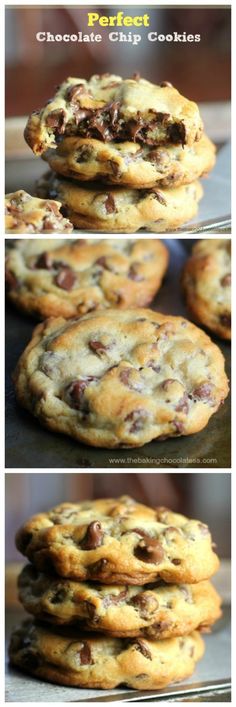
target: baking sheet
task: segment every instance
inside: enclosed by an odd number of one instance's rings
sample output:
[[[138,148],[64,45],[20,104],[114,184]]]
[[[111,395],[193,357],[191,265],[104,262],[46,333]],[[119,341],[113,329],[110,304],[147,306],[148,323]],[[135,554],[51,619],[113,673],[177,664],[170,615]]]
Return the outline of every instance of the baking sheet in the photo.
[[[95,448],[80,444],[68,436],[54,433],[41,427],[37,420],[16,404],[11,376],[20,355],[31,337],[36,321],[17,312],[12,305],[8,304],[6,318],[6,468],[120,468],[181,468],[229,468],[231,463],[230,458],[230,396],[211,419],[207,427],[196,435],[172,438],[165,441],[153,441],[140,448],[111,450]],[[188,317],[180,287],[180,277],[184,263],[193,244],[193,240],[167,239],[166,244],[170,252],[170,265],[163,285],[151,307],[162,312]],[[221,349],[225,357],[227,373],[230,377],[230,344],[212,336]]]
[[[191,694],[195,694],[202,689],[219,689],[221,685],[225,687],[230,683],[230,608],[226,605],[223,610],[223,618],[218,621],[210,635],[205,634],[204,639],[206,646],[206,650],[193,675],[189,679],[160,691],[140,692],[127,688],[111,690],[91,690],[56,686],[25,675],[7,665],[6,682],[6,701],[13,702],[76,702],[97,701],[101,702],[138,701],[152,698],[156,700],[170,697],[174,700],[180,693],[185,695],[191,702]],[[14,625],[23,618],[23,614],[19,612],[7,612],[6,624],[7,630],[7,640]]]

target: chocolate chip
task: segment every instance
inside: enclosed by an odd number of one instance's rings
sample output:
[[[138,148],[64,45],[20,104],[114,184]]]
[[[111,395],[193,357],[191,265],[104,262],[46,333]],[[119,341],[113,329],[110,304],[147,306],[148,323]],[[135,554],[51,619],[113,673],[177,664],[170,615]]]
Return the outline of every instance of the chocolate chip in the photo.
[[[130,604],[139,610],[139,615],[140,613],[141,618],[146,619],[150,618],[151,615],[157,611],[159,604],[157,598],[152,595],[146,592],[142,592],[136,595],[130,599],[129,604]]]
[[[102,342],[95,340],[91,340],[89,343],[89,348],[93,351],[99,355],[104,353],[108,350],[110,349],[110,345],[108,345],[102,344]]]
[[[123,590],[117,595],[113,594],[106,595],[103,601],[103,606],[106,608],[111,605],[117,604],[124,600],[125,599],[127,595],[127,589]]]
[[[138,273],[136,267],[137,269],[138,264],[134,263],[130,268],[128,274],[128,278],[133,280],[136,281],[142,281],[145,279],[142,275]]]
[[[80,659],[81,665],[88,665],[92,663],[91,654],[91,650],[89,644],[86,642],[84,642],[79,652],[80,654]]]
[[[104,570],[106,573],[106,568],[108,564],[108,559],[107,561],[104,557],[88,567],[88,569],[90,576],[96,579],[97,577],[101,578],[99,577],[104,574]]]
[[[83,163],[88,161],[89,160],[90,160],[92,154],[92,150],[89,146],[85,145],[82,145],[76,152],[76,162],[79,163]]]
[[[7,291],[11,290],[12,289],[16,289],[18,285],[18,281],[16,277],[10,270],[6,269],[5,274],[6,287]]]
[[[134,434],[142,430],[149,416],[147,411],[144,409],[137,409],[128,414],[125,419],[125,422],[130,422],[129,433]]]
[[[92,550],[102,545],[103,541],[104,534],[101,523],[98,521],[94,521],[89,524],[87,529],[86,534],[82,541],[80,545],[83,550]]]
[[[175,564],[173,565],[177,566],[181,564],[181,559],[177,558],[175,558],[171,560],[172,564]]]
[[[220,315],[220,323],[227,328],[230,328],[231,326],[231,315],[229,313],[225,313]]]
[[[134,72],[131,78],[136,81],[139,81],[141,77],[140,72]]]
[[[61,269],[55,278],[55,284],[62,289],[69,291],[72,289],[77,279],[77,278],[76,274],[68,267],[66,267]]]
[[[84,392],[88,385],[92,382],[98,380],[96,377],[90,376],[85,377],[87,378],[76,380],[69,384],[66,389],[65,394],[66,400],[69,396],[70,403],[72,402],[74,408],[79,410],[84,408]]]
[[[173,123],[172,125],[168,126],[167,135],[172,143],[176,144],[180,143],[184,146],[186,139],[186,130],[184,125],[181,121],[180,123]]]
[[[79,97],[80,96],[85,93],[87,92],[85,87],[84,84],[76,84],[76,85],[69,87],[66,92],[66,100],[73,103],[74,102],[76,102]]]
[[[67,591],[65,588],[61,587],[50,597],[50,603],[53,604],[58,604],[63,603],[67,596]]]
[[[159,202],[161,205],[166,206],[167,206],[167,202],[163,195],[160,191],[156,189],[152,189],[151,192],[151,193],[155,195],[155,197]]]
[[[113,197],[111,193],[108,193],[106,196],[105,203],[105,207],[107,214],[114,213],[115,209],[115,202]]]
[[[111,269],[108,264],[107,259],[105,256],[102,256],[96,260],[94,264],[95,265],[99,265],[105,269],[112,271],[112,267]]]
[[[154,624],[146,629],[145,633],[148,637],[153,638],[158,634],[156,633],[160,634],[170,629],[171,625],[171,622],[166,620],[167,621],[164,620]]]
[[[140,560],[144,562],[156,564],[161,563],[164,557],[164,551],[158,540],[146,536],[141,539],[136,547],[134,551],[135,556]]]
[[[164,81],[159,84],[161,88],[162,87],[168,87],[172,88],[173,86],[170,82],[166,81]]]
[[[175,411],[180,412],[184,412],[182,413],[187,414],[189,410],[188,396],[187,393],[184,393],[184,394],[175,407]]]
[[[62,109],[57,109],[48,114],[46,118],[46,123],[47,127],[51,128],[55,128],[57,130],[58,134],[62,134],[65,132],[66,120],[66,114],[64,110]]]
[[[184,431],[184,425],[182,421],[177,420],[173,420],[173,425],[176,432],[180,434]]]
[[[176,383],[176,379],[174,379],[168,378],[170,379],[166,379],[162,382],[161,386],[164,391],[168,391],[170,386],[171,386],[172,383]]]
[[[21,656],[21,658],[22,664],[24,668],[32,670],[36,670],[40,666],[41,662],[40,656],[38,655],[34,652],[27,652],[26,654]]]
[[[231,273],[226,274],[223,278],[222,278],[220,282],[223,287],[230,286],[231,284]]]
[[[135,643],[133,644],[135,649],[139,651],[144,657],[150,660],[152,660],[152,656],[151,652],[149,648],[143,639],[139,638],[140,639],[136,639]]]
[[[211,396],[213,387],[212,384],[208,383],[202,383],[202,384],[195,388],[190,395],[189,394],[190,399],[208,400]]]
[[[34,267],[38,269],[46,269],[50,270],[53,266],[53,261],[51,256],[47,252],[43,252],[37,259],[35,263]]]

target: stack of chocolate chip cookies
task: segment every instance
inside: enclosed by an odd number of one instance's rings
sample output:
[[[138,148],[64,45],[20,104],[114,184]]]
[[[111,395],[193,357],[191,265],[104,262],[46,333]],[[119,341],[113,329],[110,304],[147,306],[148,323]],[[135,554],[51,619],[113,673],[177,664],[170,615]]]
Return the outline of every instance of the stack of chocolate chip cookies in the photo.
[[[77,229],[101,232],[132,233],[144,228],[151,232],[159,233],[174,230],[195,216],[203,191],[198,178],[208,173],[215,164],[215,147],[203,131],[203,125],[197,104],[183,97],[168,81],[155,85],[137,75],[130,79],[123,79],[119,76],[108,74],[92,76],[90,80],[69,78],[59,86],[53,99],[40,111],[34,112],[29,118],[25,131],[26,141],[36,155],[41,155],[48,163],[51,169],[37,184],[37,196],[44,199],[56,199],[63,204],[63,213]]]
[[[47,512],[32,517],[18,532],[16,538],[16,546],[32,563],[24,568],[19,578],[19,598],[26,610],[34,616],[13,632],[10,647],[10,659],[12,664],[35,676],[58,684],[92,688],[110,689],[122,684],[141,690],[159,689],[172,682],[181,680],[192,674],[197,661],[202,657],[205,647],[200,633],[208,630],[221,614],[219,596],[208,579],[217,571],[219,560],[214,551],[207,526],[196,520],[192,520],[163,508],[151,509],[124,496],[118,499],[108,499],[76,504],[64,503]]]

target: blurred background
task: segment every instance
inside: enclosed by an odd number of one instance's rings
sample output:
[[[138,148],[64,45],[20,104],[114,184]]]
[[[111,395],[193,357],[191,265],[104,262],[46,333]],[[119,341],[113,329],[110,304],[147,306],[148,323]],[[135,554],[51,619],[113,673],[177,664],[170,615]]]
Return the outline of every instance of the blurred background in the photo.
[[[14,544],[14,538],[17,530],[30,515],[46,510],[53,506],[65,501],[73,502],[104,497],[114,497],[124,494],[128,494],[132,496],[138,501],[151,506],[163,505],[190,517],[195,518],[209,525],[214,541],[217,545],[217,551],[221,558],[230,558],[230,509],[231,505],[230,486],[231,479],[229,473],[110,473],[82,473],[6,473],[6,562],[22,561],[22,557],[17,551]]]
[[[148,13],[150,17],[150,28],[132,29],[137,33],[142,34],[142,40],[136,47],[127,42],[112,43],[108,39],[108,33],[111,28],[96,27],[95,32],[100,33],[104,40],[100,43],[92,43],[38,42],[35,36],[38,31],[47,31],[57,34],[84,32],[89,33],[93,29],[87,27],[87,11],[115,15],[119,8],[115,6],[90,6],[74,7],[19,6],[6,8],[6,113],[7,117],[24,115],[40,107],[53,93],[57,85],[68,76],[89,78],[90,74],[108,72],[120,74],[127,77],[138,71],[146,78],[157,83],[163,80],[172,82],[178,90],[189,98],[200,102],[227,101],[230,97],[230,7],[151,8],[144,6],[125,6],[125,13],[131,15]],[[149,42],[146,37],[149,29],[165,34],[176,32],[181,33],[201,34],[202,38],[200,43]],[[126,34],[131,28],[119,28]]]

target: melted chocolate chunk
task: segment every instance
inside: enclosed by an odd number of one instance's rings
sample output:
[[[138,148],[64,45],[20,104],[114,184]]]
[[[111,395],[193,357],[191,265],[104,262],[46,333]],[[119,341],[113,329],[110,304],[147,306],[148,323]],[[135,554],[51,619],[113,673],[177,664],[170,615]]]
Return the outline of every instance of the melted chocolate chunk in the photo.
[[[130,426],[129,431],[132,435],[139,431],[142,430],[148,418],[148,412],[144,409],[137,409],[128,414],[125,419],[125,422],[131,422]]]
[[[188,396],[187,393],[184,393],[184,394],[175,407],[175,410],[178,412],[182,412],[185,414],[187,414],[189,410]]]
[[[130,268],[128,274],[128,278],[138,282],[142,281],[145,279],[142,275],[138,273],[136,269],[138,264],[134,263]]]
[[[90,565],[88,569],[91,577],[95,578],[103,574],[106,569],[108,562],[109,561],[104,558],[103,558]]]
[[[104,534],[101,523],[98,521],[92,521],[89,525],[85,536],[80,545],[83,550],[92,550],[102,545],[103,541]]]
[[[175,123],[169,126],[167,132],[169,138],[172,143],[176,144],[180,143],[184,146],[186,139],[186,130],[184,124],[180,122],[181,123]]]
[[[66,599],[67,595],[67,591],[65,588],[61,587],[54,593],[50,599],[50,603],[53,604],[59,604],[63,602]]]
[[[170,82],[166,81],[164,81],[159,84],[161,88],[162,87],[168,87],[172,88],[173,86]]]
[[[163,561],[164,555],[164,551],[158,540],[157,540],[148,536],[144,536],[139,542],[134,551],[135,556],[140,560],[144,562],[157,564]]]
[[[105,207],[106,211],[108,214],[116,212],[115,211],[115,203],[114,198],[111,193],[108,193],[106,196],[105,203]]]
[[[53,261],[51,256],[47,252],[43,252],[37,259],[35,263],[34,267],[38,269],[46,269],[50,270],[53,266]]]
[[[152,660],[152,656],[151,652],[149,648],[143,639],[139,638],[140,639],[136,639],[134,644],[133,644],[136,650],[137,650],[146,658],[150,660]]]
[[[86,642],[84,642],[80,650],[79,649],[80,659],[81,665],[88,665],[92,663],[91,650],[89,644]]]
[[[157,598],[146,592],[142,592],[136,595],[130,599],[129,603],[133,606],[138,609],[141,618],[146,619],[150,618],[151,615],[157,611],[159,604]]]
[[[167,206],[167,204],[166,200],[163,195],[160,191],[156,189],[152,189],[151,192],[152,193],[154,194],[156,199],[158,200],[161,205],[166,206]]]
[[[93,351],[99,355],[100,355],[106,352],[110,349],[110,345],[106,345],[99,341],[95,340],[91,340],[89,343],[89,348]]]
[[[72,289],[77,279],[77,277],[75,273],[67,266],[63,268],[62,268],[56,276],[55,279],[55,284],[62,289],[69,291]]]
[[[189,395],[190,399],[195,399],[204,400],[208,401],[210,398],[212,394],[212,390],[213,388],[211,383],[203,383],[197,387],[192,391],[191,395]]]
[[[69,397],[73,405],[73,408],[80,410],[84,410],[84,392],[87,387],[92,381],[96,381],[98,379],[93,376],[87,376],[86,378],[73,381],[74,382],[70,383],[66,390],[66,397],[70,396]]]
[[[231,326],[231,315],[229,313],[225,313],[220,315],[220,323],[227,328],[230,328]]]
[[[222,278],[220,282],[223,287],[230,286],[231,284],[231,273],[226,274],[223,278]]]
[[[174,428],[175,429],[177,433],[181,434],[182,433],[184,429],[184,425],[182,421],[177,420],[173,420],[173,424]]]
[[[16,289],[18,286],[18,281],[16,277],[10,270],[6,269],[5,273],[5,277],[6,287],[7,291],[14,289]]]
[[[73,103],[77,101],[79,97],[80,96],[85,93],[87,93],[86,89],[84,85],[85,84],[76,84],[76,85],[69,87],[66,92],[66,98],[68,101]]]
[[[127,589],[123,590],[117,595],[113,594],[111,594],[108,595],[104,598],[103,602],[103,606],[106,607],[107,607],[111,605],[118,604],[124,600],[126,598],[127,594]]]
[[[64,110],[62,109],[57,109],[48,114],[46,118],[46,123],[47,127],[51,128],[55,128],[57,133],[62,135],[65,131],[66,123],[66,114]]]

